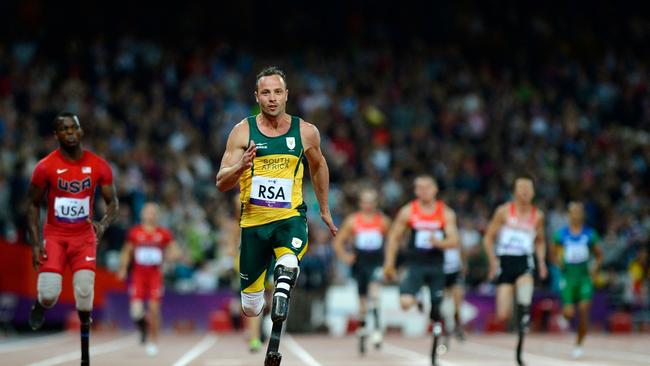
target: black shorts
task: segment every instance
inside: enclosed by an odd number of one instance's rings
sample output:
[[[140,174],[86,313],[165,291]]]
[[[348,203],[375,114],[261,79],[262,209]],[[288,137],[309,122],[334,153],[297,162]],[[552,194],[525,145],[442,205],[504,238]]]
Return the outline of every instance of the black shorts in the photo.
[[[458,272],[447,273],[445,274],[445,278],[444,289],[448,289],[457,285],[463,285],[464,283],[464,278],[461,272],[457,271]]]
[[[403,279],[400,285],[400,293],[403,294],[416,295],[423,285],[429,287],[429,288],[432,301],[441,301],[443,296],[445,277],[442,267],[442,263],[438,264],[408,264],[405,277]]]
[[[519,277],[528,273],[532,274],[534,271],[534,260],[532,255],[525,255],[521,256],[499,256],[499,265],[498,274],[496,282],[498,284],[514,284]]]
[[[352,273],[357,283],[358,289],[358,294],[365,297],[368,293],[369,284],[375,280],[374,275],[380,266],[381,265],[374,263],[362,262],[358,262],[354,264],[352,269]]]

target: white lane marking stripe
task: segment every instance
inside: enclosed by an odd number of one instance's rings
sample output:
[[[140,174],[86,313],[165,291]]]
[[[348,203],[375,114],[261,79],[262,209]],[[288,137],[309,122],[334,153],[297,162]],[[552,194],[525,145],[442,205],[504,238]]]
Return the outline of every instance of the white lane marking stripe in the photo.
[[[135,337],[131,335],[107,342],[95,346],[91,346],[89,352],[90,356],[94,356],[112,352],[122,349],[135,344]],[[59,364],[70,361],[79,360],[81,356],[79,351],[73,351],[30,364],[27,366],[50,366]]]
[[[291,335],[285,333],[285,341],[284,343],[290,351],[303,361],[303,362],[309,366],[322,366],[322,364],[317,361],[302,347],[295,341]]]
[[[384,342],[382,345],[382,351],[397,356],[407,358],[412,362],[415,362],[419,364],[428,365],[432,362],[430,356],[425,355],[411,350]],[[457,364],[447,360],[442,360],[437,356],[437,364],[444,366],[453,366],[457,365]]]
[[[32,348],[36,346],[40,347],[53,345],[67,342],[71,340],[65,333],[59,333],[45,336],[32,337],[25,339],[13,340],[0,343],[0,353],[6,353],[19,351]]]
[[[215,344],[217,340],[216,336],[210,334],[205,336],[202,340],[193,347],[172,365],[175,366],[185,366],[205,352],[209,349]]]

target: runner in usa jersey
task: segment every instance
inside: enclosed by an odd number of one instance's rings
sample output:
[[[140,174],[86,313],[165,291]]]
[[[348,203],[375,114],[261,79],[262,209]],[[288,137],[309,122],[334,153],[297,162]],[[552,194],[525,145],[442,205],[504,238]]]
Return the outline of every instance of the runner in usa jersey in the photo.
[[[400,284],[400,303],[403,310],[407,310],[418,303],[416,296],[424,285],[429,288],[431,301],[430,318],[433,327],[432,364],[436,365],[436,354],[446,352],[445,345],[438,344],[443,333],[442,318],[440,307],[443,298],[444,284],[445,279],[443,269],[444,251],[458,247],[459,241],[455,212],[442,201],[436,199],[438,191],[438,185],[434,178],[428,175],[422,175],[415,178],[414,185],[416,199],[408,203],[401,208],[389,231],[384,260],[384,273],[387,280],[392,280],[396,278],[396,268],[397,254],[403,235],[409,231],[410,235],[405,261],[406,272]]]
[[[176,260],[179,256],[179,251],[172,234],[169,230],[158,225],[158,216],[159,208],[157,204],[149,202],[144,205],[141,212],[141,224],[135,226],[128,231],[125,245],[122,250],[121,263],[118,277],[125,280],[129,264],[132,263],[130,294],[130,314],[140,333],[141,344],[146,344],[146,351],[149,356],[154,356],[159,352],[156,344],[160,326],[160,309],[161,301],[164,291],[162,266],[165,259]],[[144,301],[148,301],[148,314],[145,314]],[[146,339],[149,332],[151,336],[149,343]]]
[[[546,277],[547,271],[545,262],[544,213],[532,204],[535,192],[532,179],[525,177],[520,177],[515,180],[513,201],[505,203],[497,208],[486,231],[484,238],[484,245],[490,264],[489,279],[496,279],[497,284],[496,305],[496,311],[497,319],[505,325],[512,313],[513,298],[516,294],[518,322],[518,343],[516,351],[516,359],[519,365],[523,364],[522,356],[523,341],[530,319],[530,306],[532,299],[534,287],[534,279],[533,272],[535,268],[533,253],[537,254],[538,273],[542,279]]]
[[[70,266],[73,273],[73,284],[75,300],[81,323],[81,365],[89,363],[88,347],[89,337],[90,313],[92,309],[96,260],[96,246],[107,227],[116,216],[118,204],[110,166],[106,161],[89,151],[82,149],[81,140],[83,133],[78,117],[71,113],[61,113],[54,119],[54,134],[59,144],[59,148],[40,161],[34,169],[29,187],[28,225],[29,235],[33,249],[33,266],[39,272],[37,288],[38,292],[38,299],[32,308],[29,319],[31,327],[35,330],[41,327],[44,321],[45,310],[55,305],[61,291],[62,274],[66,266]],[[93,200],[95,191],[98,186],[106,205],[106,213],[99,222],[93,222]],[[40,206],[43,198],[47,193],[47,218],[44,225],[42,239],[40,228]]]
[[[376,349],[380,348],[383,338],[379,321],[379,284],[380,276],[376,275],[382,264],[384,247],[384,240],[390,225],[390,220],[378,208],[378,192],[373,189],[363,189],[359,195],[359,210],[346,217],[333,243],[333,247],[338,258],[352,268],[352,272],[357,284],[359,299],[359,314],[360,328],[358,332],[359,348],[360,353],[364,354],[366,349],[365,342],[369,333],[366,327],[366,317],[370,314],[374,325],[374,331],[370,333],[372,342]],[[346,244],[354,248],[347,251]]]

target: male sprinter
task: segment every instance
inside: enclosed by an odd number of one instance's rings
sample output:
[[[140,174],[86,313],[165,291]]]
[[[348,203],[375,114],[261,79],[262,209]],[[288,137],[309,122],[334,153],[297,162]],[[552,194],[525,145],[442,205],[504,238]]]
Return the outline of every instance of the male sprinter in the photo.
[[[130,289],[130,314],[141,334],[141,343],[146,345],[146,352],[150,357],[158,354],[157,340],[160,327],[160,312],[161,302],[164,291],[162,267],[164,260],[177,260],[180,256],[180,251],[171,232],[167,229],[158,225],[159,206],[155,203],[147,202],[141,210],[141,224],[134,226],[128,231],[125,244],[122,249],[120,265],[118,276],[122,280],[126,279],[129,265],[133,257],[133,265],[131,273],[132,281]],[[145,315],[144,301],[148,301],[148,311]],[[150,341],[146,340],[149,332],[151,336]]]
[[[575,307],[577,303],[578,311],[578,318],[576,343],[571,355],[575,358],[581,357],[583,353],[582,346],[588,327],[590,306],[593,293],[593,288],[591,274],[598,272],[602,258],[602,254],[600,246],[600,238],[596,231],[584,224],[584,205],[580,202],[571,202],[568,207],[568,225],[557,231],[553,237],[555,262],[561,267],[561,276],[560,285],[564,316],[569,322],[573,319],[576,311]],[[594,266],[591,272],[589,266],[592,254],[595,260]]]
[[[30,327],[35,330],[40,328],[44,321],[44,311],[55,305],[61,292],[62,276],[65,266],[69,265],[73,273],[74,294],[81,325],[81,365],[89,365],[88,345],[93,302],[96,261],[96,246],[107,227],[116,216],[118,205],[110,164],[90,151],[81,148],[83,133],[78,117],[74,114],[65,112],[57,115],[54,120],[54,134],[60,147],[39,162],[34,169],[28,191],[28,228],[33,251],[33,266],[39,273],[37,284],[38,299],[32,307],[29,318]],[[100,187],[101,195],[107,206],[105,214],[99,222],[92,222],[94,196],[96,187]],[[47,217],[41,238],[40,231],[40,204],[47,191]]]
[[[436,199],[438,188],[437,182],[430,175],[420,175],[414,181],[416,199],[410,202],[401,208],[389,231],[385,253],[384,270],[386,280],[396,279],[396,260],[400,242],[406,230],[410,229],[411,233],[406,256],[407,273],[400,286],[400,302],[402,309],[406,310],[417,303],[416,295],[424,284],[429,287],[431,302],[430,318],[433,323],[433,331],[432,364],[435,365],[439,339],[443,332],[440,305],[443,299],[444,283],[445,279],[443,269],[444,251],[458,246],[459,239],[455,212],[442,201]]]
[[[547,274],[547,268],[545,262],[544,213],[532,204],[534,196],[534,187],[532,179],[527,177],[520,177],[515,180],[514,189],[514,200],[498,207],[488,225],[484,239],[484,246],[489,259],[489,279],[496,278],[497,283],[496,306],[498,319],[502,322],[506,322],[512,314],[513,291],[516,291],[516,301],[518,309],[518,342],[516,352],[516,358],[519,365],[524,365],[521,355],[523,345],[524,335],[527,331],[530,319],[530,308],[534,287],[534,280],[533,273],[535,265],[532,253],[536,253],[540,278],[545,278]],[[493,245],[497,239],[496,252]]]
[[[351,214],[345,219],[337,236],[334,241],[334,249],[338,258],[349,265],[353,265],[353,272],[358,285],[360,330],[359,334],[359,350],[361,354],[365,354],[365,340],[367,335],[366,324],[367,309],[372,313],[375,329],[372,334],[372,342],[377,349],[381,346],[382,338],[379,321],[377,280],[373,276],[382,263],[384,239],[390,226],[390,220],[378,208],[378,192],[373,189],[363,189],[359,196],[359,211]],[[354,253],[348,252],[345,246],[349,240],[354,242]],[[371,283],[375,284],[369,294],[369,288]]]
[[[328,206],[329,174],[328,166],[320,148],[320,137],[318,129],[313,125],[285,112],[288,92],[284,71],[276,67],[268,67],[257,75],[255,97],[260,109],[260,114],[246,118],[236,125],[230,133],[217,177],[217,187],[222,192],[233,188],[239,183],[242,208],[240,222],[242,228],[240,250],[240,270],[242,307],[246,316],[258,316],[264,308],[264,281],[267,267],[274,256],[276,260],[274,272],[275,287],[271,311],[273,326],[265,361],[266,366],[280,365],[281,355],[278,350],[282,326],[288,315],[290,294],[299,273],[299,260],[307,250],[307,232],[306,209],[302,195],[302,182],[304,171],[302,160],[303,156],[308,160],[311,179],[319,205],[321,218],[328,227],[332,235],[336,235],[337,229],[333,222]]]

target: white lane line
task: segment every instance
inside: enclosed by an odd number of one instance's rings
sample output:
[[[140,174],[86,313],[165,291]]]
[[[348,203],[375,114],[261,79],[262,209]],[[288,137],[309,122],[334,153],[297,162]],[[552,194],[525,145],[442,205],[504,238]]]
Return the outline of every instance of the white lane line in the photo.
[[[593,348],[594,346],[589,347],[582,347],[587,357],[591,355],[614,360],[622,360],[641,363],[642,364],[648,364],[650,357],[650,355],[625,351],[626,352],[616,351],[611,349],[599,348]],[[559,347],[568,354],[572,348],[571,346],[565,344],[552,341],[543,341],[543,346],[551,346],[549,348],[557,351]]]
[[[191,362],[209,349],[216,343],[217,337],[211,334],[209,334],[202,338],[202,340],[193,347],[172,365],[175,366],[186,366]]]
[[[63,333],[52,334],[52,335],[32,337],[24,339],[13,340],[1,343],[0,344],[0,353],[6,353],[20,351],[33,348],[36,346],[41,347],[47,347],[52,345],[64,343],[70,341],[70,337]]]
[[[317,361],[302,347],[295,341],[291,335],[285,333],[285,340],[284,344],[288,349],[305,363],[309,366],[322,366],[322,364]]]
[[[396,356],[406,358],[415,364],[427,365],[431,365],[431,360],[430,356],[419,353],[408,349],[384,342],[382,345],[382,351]],[[441,366],[453,366],[457,365],[457,364],[447,360],[443,360],[437,357],[437,363]]]
[[[90,347],[89,353],[91,357],[94,356],[117,351],[132,345],[136,344],[134,336],[130,335],[111,341],[103,343]],[[29,366],[50,366],[59,364],[70,361],[79,360],[81,356],[80,351],[73,351],[36,362],[28,365]]]

